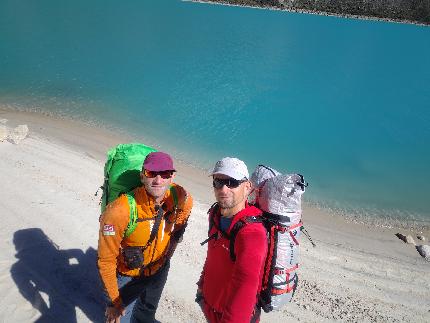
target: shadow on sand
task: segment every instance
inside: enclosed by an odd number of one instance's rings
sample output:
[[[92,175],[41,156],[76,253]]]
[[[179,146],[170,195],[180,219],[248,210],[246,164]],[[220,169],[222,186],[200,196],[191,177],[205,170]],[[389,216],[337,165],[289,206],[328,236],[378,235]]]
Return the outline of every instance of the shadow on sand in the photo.
[[[88,320],[94,322],[102,322],[104,315],[104,298],[96,264],[97,258],[97,251],[91,247],[85,252],[79,249],[60,250],[58,246],[47,237],[40,228],[31,228],[16,231],[13,239],[17,253],[16,255],[17,261],[11,268],[11,274],[20,292],[41,314],[40,318],[35,322],[59,322],[64,323],[77,322],[76,313],[77,308],[84,313]]]

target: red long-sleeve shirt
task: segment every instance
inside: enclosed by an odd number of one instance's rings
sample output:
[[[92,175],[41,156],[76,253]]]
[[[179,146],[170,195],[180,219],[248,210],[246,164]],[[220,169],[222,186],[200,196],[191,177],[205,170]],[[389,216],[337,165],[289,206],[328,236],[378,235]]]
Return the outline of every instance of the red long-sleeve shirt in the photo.
[[[204,299],[206,316],[211,318],[211,323],[225,323],[230,322],[239,323],[244,322],[249,323],[255,306],[257,302],[257,296],[261,288],[261,284],[267,250],[267,239],[265,227],[260,223],[252,223],[245,225],[237,234],[234,248],[236,260],[232,261],[229,250],[230,240],[218,233],[218,238],[209,240],[206,260],[199,285]],[[247,216],[261,216],[261,211],[253,206],[245,206],[247,207],[235,215],[227,232],[229,234],[236,222]],[[218,231],[220,212],[214,218],[215,224],[209,232],[209,237]],[[218,315],[213,315],[214,310]]]

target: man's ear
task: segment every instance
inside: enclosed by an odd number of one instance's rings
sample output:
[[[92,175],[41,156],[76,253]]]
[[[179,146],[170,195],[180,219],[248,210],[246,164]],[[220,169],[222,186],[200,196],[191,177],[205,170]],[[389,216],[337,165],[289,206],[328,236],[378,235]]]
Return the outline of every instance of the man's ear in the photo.
[[[143,185],[144,176],[144,172],[145,171],[141,170],[140,175],[140,180]]]
[[[174,177],[175,179],[175,174],[176,174],[174,171],[170,179],[170,183],[173,183]]]
[[[251,192],[253,188],[252,185],[252,183],[248,180],[249,181],[245,182],[246,194],[247,197]]]

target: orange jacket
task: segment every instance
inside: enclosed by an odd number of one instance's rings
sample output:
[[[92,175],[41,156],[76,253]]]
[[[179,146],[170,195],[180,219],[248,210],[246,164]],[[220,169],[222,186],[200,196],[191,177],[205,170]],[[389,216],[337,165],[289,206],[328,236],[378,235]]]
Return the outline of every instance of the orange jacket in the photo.
[[[123,237],[130,219],[130,207],[126,196],[122,195],[107,206],[100,219],[100,224],[98,250],[98,265],[100,274],[106,290],[113,304],[117,306],[121,304],[116,277],[117,273],[129,276],[139,276],[141,269],[130,269],[126,267],[122,253],[122,248],[129,246],[145,246],[148,242],[156,214],[154,197],[148,195],[144,187],[138,187],[134,191],[139,220],[133,233],[128,237]],[[157,235],[150,245],[143,251],[145,268],[142,273],[147,277],[158,271],[164,264],[173,251],[176,244],[171,241],[171,235],[176,231],[183,229],[186,224],[192,208],[192,197],[179,185],[174,184],[178,199],[178,205],[175,211],[173,199],[169,189],[162,201],[164,213],[172,212],[167,216],[162,217]]]

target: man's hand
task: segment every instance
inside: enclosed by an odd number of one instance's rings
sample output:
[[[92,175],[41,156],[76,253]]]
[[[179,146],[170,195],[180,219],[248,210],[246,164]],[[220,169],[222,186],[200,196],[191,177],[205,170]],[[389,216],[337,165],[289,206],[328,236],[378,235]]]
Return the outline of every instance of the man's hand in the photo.
[[[119,309],[113,306],[108,306],[106,309],[105,313],[106,319],[106,323],[120,323],[120,317],[124,315],[125,313],[125,309],[121,307],[121,309]]]

